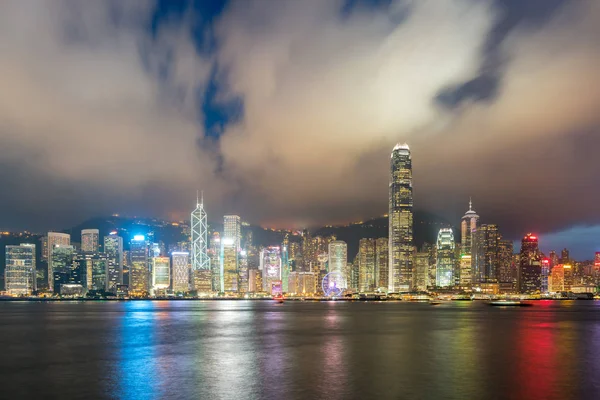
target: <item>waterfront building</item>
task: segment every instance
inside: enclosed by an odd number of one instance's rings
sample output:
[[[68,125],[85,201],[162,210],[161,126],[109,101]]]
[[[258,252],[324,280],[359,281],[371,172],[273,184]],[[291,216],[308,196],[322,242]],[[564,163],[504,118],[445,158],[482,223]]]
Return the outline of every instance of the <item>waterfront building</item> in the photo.
[[[48,285],[49,291],[53,291],[54,285],[54,271],[53,260],[52,256],[53,250],[56,246],[66,246],[70,245],[70,235],[68,234],[57,232],[49,232],[47,236],[47,241],[48,267],[48,271],[47,275],[48,279]]]
[[[472,285],[472,254],[465,254],[461,252],[460,259],[460,268],[459,285],[462,286],[468,287]]]
[[[479,218],[477,214],[472,208],[472,201],[469,199],[469,208],[461,220],[461,237],[460,254],[459,281],[460,285],[471,285],[472,281],[472,273],[473,267],[472,263],[474,259],[473,254],[473,236],[477,229]]]
[[[34,244],[23,244],[19,245],[7,245],[5,248],[6,252],[5,257],[5,269],[4,273],[5,283],[5,289],[8,294],[12,296],[27,296],[32,294],[36,289],[36,248]]]
[[[514,277],[513,268],[513,242],[510,240],[499,240],[498,253],[497,261],[498,263],[498,278],[500,283],[507,283],[516,284]]]
[[[436,282],[436,287],[448,287],[454,285],[454,276],[453,278],[455,259],[455,244],[453,232],[451,228],[442,228],[438,233],[437,243]]]
[[[289,276],[289,293],[300,295],[313,295],[316,291],[316,275],[312,272],[291,272]]]
[[[543,258],[541,261],[541,293],[548,293],[550,288],[549,286],[549,282],[551,278],[550,273],[550,266],[549,268],[550,260],[547,258]]]
[[[347,288],[347,283],[351,278],[351,271],[348,270],[347,263],[347,244],[343,241],[336,240],[330,242],[328,246],[328,272],[337,272],[341,274],[344,278],[344,288]]]
[[[285,294],[289,291],[289,274],[291,271],[290,267],[289,254],[289,235],[290,234],[286,233],[282,243],[282,250],[281,254],[282,260],[282,289]]]
[[[239,284],[238,280],[239,274],[239,253],[241,241],[241,220],[239,216],[235,215],[228,215],[224,217],[224,234],[221,240],[221,277],[222,275],[221,288],[221,292],[238,292],[239,288]]]
[[[55,244],[49,256],[49,266],[52,262],[53,268],[51,290],[58,294],[62,294],[61,287],[63,285],[80,285],[83,289],[85,275],[78,264],[74,262],[75,248],[70,245]]]
[[[123,260],[124,256],[123,245],[123,238],[117,235],[115,231],[109,235],[104,237],[104,253],[106,254],[108,261],[108,270],[107,275],[108,285],[107,292],[116,293],[117,285],[123,285]]]
[[[394,148],[391,155],[389,192],[389,282],[389,292],[407,292],[411,290],[413,275],[413,212],[412,167],[411,153],[408,144],[397,144]]]
[[[279,246],[271,246],[262,250],[260,254],[260,270],[262,270],[262,275],[263,291],[271,292],[272,283],[276,281],[281,282],[281,251]]]
[[[541,292],[541,256],[538,245],[538,237],[529,233],[522,240],[519,259],[518,280],[518,288],[521,293],[531,294]]]
[[[149,294],[149,251],[145,236],[141,235],[137,235],[130,241],[129,260],[129,293],[133,296],[144,296]]]
[[[99,250],[99,229],[83,229],[81,232],[81,252],[88,253],[97,253]]]
[[[415,255],[414,265],[415,271],[415,276],[414,289],[418,291],[426,291],[429,284],[429,252],[416,252]]]
[[[171,261],[172,269],[172,290],[176,293],[187,293],[190,289],[190,283],[191,273],[190,256],[189,252],[171,252],[172,263]]]
[[[210,267],[210,260],[208,252],[208,230],[207,215],[203,206],[203,195],[202,198],[197,200],[196,207],[191,214],[191,223],[190,227],[191,239],[191,266],[194,288],[199,292],[204,292],[211,291],[212,287]]]
[[[219,232],[214,232],[211,237],[210,242],[210,247],[209,252],[211,271],[211,288],[213,292],[218,292],[222,290],[221,287],[222,276],[221,275],[221,241]]]
[[[171,283],[171,272],[170,257],[165,257],[160,256],[158,257],[152,257],[152,288],[155,293],[159,291],[164,291],[170,287]]]
[[[387,291],[389,283],[389,265],[388,261],[389,257],[389,241],[387,237],[385,237],[376,239],[375,248],[375,274],[376,288],[381,291]]]
[[[248,290],[250,293],[263,292],[262,277],[261,275],[262,271],[258,269],[249,269],[249,277],[248,284],[249,288]]]
[[[551,272],[550,286],[549,291],[553,293],[567,292],[571,291],[573,283],[573,269],[571,265],[565,264],[559,264],[554,266]]]
[[[375,239],[364,238],[359,240],[358,267],[358,284],[357,284],[359,292],[369,292],[374,291],[376,287],[375,266],[375,261],[376,243]]]
[[[242,249],[239,253],[239,275],[238,279],[239,285],[239,292],[244,293],[248,292],[248,277],[249,279],[248,270],[249,272],[248,265],[248,255],[247,251]]]
[[[108,286],[108,269],[109,261],[107,256],[103,253],[91,253],[87,252],[83,253],[75,254],[73,259],[74,267],[79,273],[81,277],[81,284],[86,291],[94,290],[95,291],[106,291]]]
[[[498,283],[498,259],[500,236],[497,225],[491,224],[481,224],[474,233],[473,238],[473,244],[472,251],[474,259],[474,263],[472,269],[473,283]]]

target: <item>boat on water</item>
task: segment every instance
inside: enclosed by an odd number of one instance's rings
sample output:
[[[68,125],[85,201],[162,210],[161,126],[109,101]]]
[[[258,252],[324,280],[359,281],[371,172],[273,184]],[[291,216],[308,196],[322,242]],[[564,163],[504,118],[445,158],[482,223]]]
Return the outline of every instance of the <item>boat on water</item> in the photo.
[[[274,295],[273,299],[275,302],[279,304],[284,303],[284,296],[280,294],[275,296]]]
[[[432,300],[428,302],[430,303],[428,304],[435,306],[435,305],[439,305],[442,304],[442,301],[436,300]]]
[[[498,300],[496,301],[491,301],[487,303],[491,306],[504,307],[529,307],[533,305],[530,303],[522,302],[518,300]]]

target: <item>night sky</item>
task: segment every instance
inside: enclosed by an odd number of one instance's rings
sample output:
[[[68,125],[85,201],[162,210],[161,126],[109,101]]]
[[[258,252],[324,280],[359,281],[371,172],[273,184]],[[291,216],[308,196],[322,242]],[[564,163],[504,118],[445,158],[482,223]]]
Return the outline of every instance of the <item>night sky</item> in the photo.
[[[569,247],[577,257],[590,259],[600,248],[600,166],[597,155],[600,144],[600,2],[547,0],[291,1],[130,1],[7,0],[0,2],[0,229],[41,231],[69,227],[90,217],[115,213],[184,219],[195,205],[196,189],[203,189],[209,220],[219,220],[224,213],[237,213],[250,222],[273,227],[301,227],[348,222],[387,213],[389,153],[396,142],[409,142],[413,153],[415,207],[459,223],[471,196],[482,223],[497,223],[505,236],[516,240],[528,231],[539,233],[543,250]]]

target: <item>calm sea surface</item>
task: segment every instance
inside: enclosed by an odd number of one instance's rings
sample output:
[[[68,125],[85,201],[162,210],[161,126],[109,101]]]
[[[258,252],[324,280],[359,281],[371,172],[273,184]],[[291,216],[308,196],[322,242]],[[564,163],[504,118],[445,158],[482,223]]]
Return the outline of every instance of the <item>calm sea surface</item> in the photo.
[[[529,308],[507,309],[493,308],[479,302],[458,302],[434,306],[426,304],[385,302],[347,303],[228,301],[134,301],[130,302],[64,302],[58,303],[0,302],[0,398],[238,399],[600,399],[600,301],[540,302]]]

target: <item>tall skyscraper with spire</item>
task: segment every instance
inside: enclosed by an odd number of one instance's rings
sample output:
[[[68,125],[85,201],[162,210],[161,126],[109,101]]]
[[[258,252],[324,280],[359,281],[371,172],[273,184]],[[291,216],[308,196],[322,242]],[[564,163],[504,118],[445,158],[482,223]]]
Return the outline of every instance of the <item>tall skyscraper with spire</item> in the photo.
[[[412,181],[412,165],[410,147],[406,144],[397,144],[394,148],[391,155],[389,194],[389,283],[388,291],[393,292],[409,291],[412,289],[413,275],[413,204]]]
[[[210,261],[207,249],[208,247],[208,235],[207,215],[203,206],[203,194],[199,199],[197,195],[197,202],[195,210],[191,214],[191,264],[194,284],[196,291],[205,292],[211,291]]]
[[[466,286],[470,285],[473,281],[473,262],[476,258],[473,254],[473,236],[477,229],[479,218],[477,214],[472,208],[472,202],[469,198],[469,209],[461,219],[461,237],[459,283]]]

